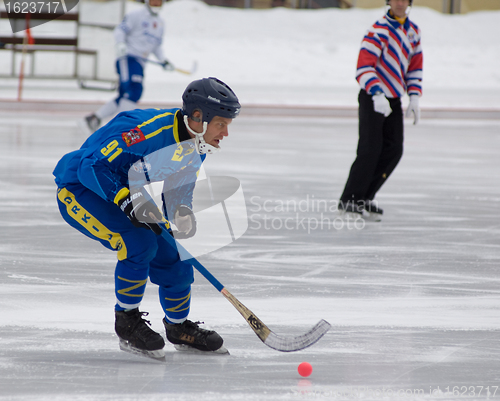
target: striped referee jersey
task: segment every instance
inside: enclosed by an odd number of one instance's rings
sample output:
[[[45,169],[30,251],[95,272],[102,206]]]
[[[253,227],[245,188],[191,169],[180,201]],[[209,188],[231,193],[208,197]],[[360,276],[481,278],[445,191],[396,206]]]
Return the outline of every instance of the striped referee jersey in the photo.
[[[410,95],[422,95],[422,80],[423,58],[421,43],[421,34],[419,28],[407,18],[402,25],[388,13],[369,29],[363,39],[358,59],[356,79],[360,85],[368,94],[374,94],[378,91],[382,91],[389,98],[401,97],[406,92]]]

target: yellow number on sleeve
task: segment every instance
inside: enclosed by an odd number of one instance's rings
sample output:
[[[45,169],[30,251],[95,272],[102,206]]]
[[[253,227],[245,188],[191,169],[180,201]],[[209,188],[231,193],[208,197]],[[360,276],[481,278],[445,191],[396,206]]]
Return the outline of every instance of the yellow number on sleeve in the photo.
[[[117,140],[114,140],[111,142],[105,147],[101,149],[101,153],[105,156],[109,156],[107,161],[112,162],[118,155],[122,153],[123,149],[117,146],[119,144]]]

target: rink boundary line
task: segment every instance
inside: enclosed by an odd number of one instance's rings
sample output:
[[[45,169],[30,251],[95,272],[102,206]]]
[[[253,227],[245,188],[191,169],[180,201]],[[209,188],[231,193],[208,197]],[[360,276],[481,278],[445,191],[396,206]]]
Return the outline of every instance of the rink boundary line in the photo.
[[[358,114],[358,106],[320,106],[308,105],[242,104],[241,116],[280,117],[317,117],[332,118],[339,117],[344,118],[348,117],[357,118]],[[39,113],[46,112],[68,114],[84,114],[92,112],[101,106],[104,102],[90,101],[82,101],[24,100],[19,102],[14,100],[0,99],[0,111],[23,112],[29,111]],[[449,107],[445,108],[423,107],[421,111],[423,119],[473,119],[500,120],[500,108],[457,108]],[[181,103],[167,102],[153,102],[147,101],[139,103],[142,108],[169,108],[180,107]]]

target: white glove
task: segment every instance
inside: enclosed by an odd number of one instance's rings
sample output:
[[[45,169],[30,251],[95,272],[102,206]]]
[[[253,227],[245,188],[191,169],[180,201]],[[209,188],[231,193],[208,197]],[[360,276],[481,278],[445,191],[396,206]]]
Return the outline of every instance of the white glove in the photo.
[[[392,110],[390,104],[388,100],[383,92],[373,95],[372,99],[374,104],[374,110],[379,113],[383,114],[385,117],[389,116],[392,112]]]
[[[126,43],[122,42],[118,42],[115,47],[116,51],[116,57],[118,58],[122,58],[127,56],[127,47]]]
[[[413,112],[414,116],[414,125],[415,125],[419,122],[420,118],[419,97],[418,95],[410,95],[410,102],[406,112],[406,117],[410,117],[412,112]]]
[[[174,214],[174,223],[176,226],[178,231],[175,235],[175,239],[183,239],[192,237],[196,232],[196,220],[194,215],[192,211],[188,206],[184,205],[179,205],[176,210]]]

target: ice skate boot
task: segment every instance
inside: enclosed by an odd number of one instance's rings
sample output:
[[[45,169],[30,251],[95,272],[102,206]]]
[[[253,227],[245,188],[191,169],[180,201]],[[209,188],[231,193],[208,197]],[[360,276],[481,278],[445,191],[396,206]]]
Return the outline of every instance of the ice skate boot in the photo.
[[[85,120],[87,124],[88,128],[92,133],[96,131],[99,128],[100,124],[100,120],[95,114],[91,114],[91,115],[85,117]]]
[[[101,122],[99,118],[93,114],[91,114],[77,121],[77,124],[80,130],[84,135],[89,136],[95,132],[99,127]]]
[[[367,220],[371,221],[380,222],[382,219],[383,211],[380,207],[379,209],[377,202],[371,201],[366,201],[363,210],[363,217]]]
[[[214,331],[202,329],[197,325],[202,322],[194,322],[187,320],[180,324],[170,324],[164,319],[162,320],[166,330],[167,340],[174,344],[175,348],[180,351],[199,351],[221,353],[229,353],[223,345],[223,340],[219,334]]]
[[[120,348],[124,351],[142,355],[158,359],[163,359],[165,354],[163,348],[165,344],[163,337],[150,328],[150,322],[142,317],[147,316],[148,312],[140,312],[137,308],[130,311],[115,311],[115,331],[120,340]]]
[[[355,220],[359,219],[363,219],[363,206],[357,202],[349,201],[345,203],[342,201],[340,201],[338,207],[339,214],[343,218]]]

